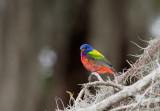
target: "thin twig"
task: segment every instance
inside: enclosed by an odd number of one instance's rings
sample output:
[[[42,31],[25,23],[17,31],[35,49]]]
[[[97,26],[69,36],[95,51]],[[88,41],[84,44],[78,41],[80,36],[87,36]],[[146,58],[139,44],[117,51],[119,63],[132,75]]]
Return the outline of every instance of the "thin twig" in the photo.
[[[85,92],[85,88],[81,89],[81,90],[78,95],[75,101],[75,105],[76,107],[78,102],[79,104],[79,102],[83,96],[84,92]]]

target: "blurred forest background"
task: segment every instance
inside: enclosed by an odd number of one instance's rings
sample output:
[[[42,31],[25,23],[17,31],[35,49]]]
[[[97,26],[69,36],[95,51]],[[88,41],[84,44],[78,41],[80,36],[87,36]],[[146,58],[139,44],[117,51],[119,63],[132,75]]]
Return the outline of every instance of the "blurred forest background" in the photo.
[[[118,71],[123,71],[123,69],[129,67],[125,60],[127,59],[134,62],[135,58],[127,55],[132,54],[139,54],[142,52],[129,41],[133,41],[144,47],[146,45],[139,38],[146,40],[148,40],[154,37],[160,36],[160,0],[1,0],[0,3],[0,111],[54,111],[56,107],[55,100],[60,97],[64,102],[65,106],[68,102],[69,96],[66,92],[68,90],[74,93],[74,96],[76,96],[81,87],[77,85],[87,82],[87,78],[89,74],[83,67],[80,61],[80,53],[79,46],[83,43],[90,43],[98,50],[102,52],[112,63],[117,70]]]

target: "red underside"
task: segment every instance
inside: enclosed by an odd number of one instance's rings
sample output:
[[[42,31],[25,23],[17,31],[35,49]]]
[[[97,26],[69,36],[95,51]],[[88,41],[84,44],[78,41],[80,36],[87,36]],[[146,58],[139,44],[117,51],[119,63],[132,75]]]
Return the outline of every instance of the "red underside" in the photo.
[[[114,73],[110,67],[106,67],[108,66],[101,64],[103,65],[97,64],[96,65],[96,61],[91,60],[87,60],[89,59],[84,56],[82,56],[81,59],[82,63],[87,70],[92,72],[96,72],[100,74],[108,73],[113,74]]]

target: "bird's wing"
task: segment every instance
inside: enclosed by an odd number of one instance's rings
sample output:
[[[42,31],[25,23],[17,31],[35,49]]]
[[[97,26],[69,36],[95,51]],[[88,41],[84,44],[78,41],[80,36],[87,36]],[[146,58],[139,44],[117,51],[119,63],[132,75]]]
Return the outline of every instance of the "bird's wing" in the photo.
[[[94,50],[91,51],[87,53],[88,57],[91,59],[96,60],[96,62],[101,64],[108,65],[111,67],[112,67],[112,65],[101,53],[94,49]]]
[[[94,50],[91,51],[86,54],[93,58],[97,60],[103,60],[105,58],[101,53],[94,49]]]

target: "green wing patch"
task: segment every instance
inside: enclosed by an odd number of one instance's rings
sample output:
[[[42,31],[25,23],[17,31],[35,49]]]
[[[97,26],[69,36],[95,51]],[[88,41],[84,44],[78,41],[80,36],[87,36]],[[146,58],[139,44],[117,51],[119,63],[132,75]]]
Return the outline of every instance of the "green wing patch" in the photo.
[[[111,65],[110,61],[107,60],[101,53],[94,49],[94,50],[91,51],[86,54],[92,59],[98,60],[95,62],[97,63],[104,64],[109,66],[112,67],[112,63]]]
[[[104,60],[105,58],[101,53],[94,49],[94,50],[91,51],[87,53],[89,56],[95,59],[100,60]]]

